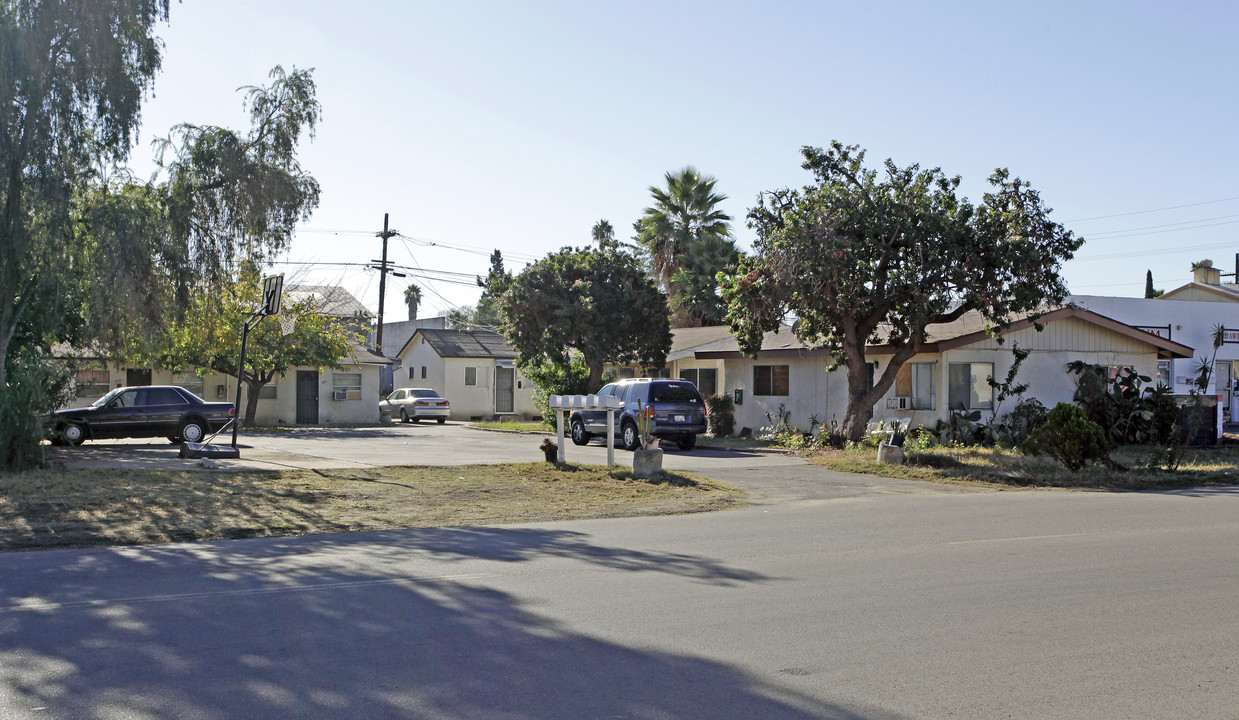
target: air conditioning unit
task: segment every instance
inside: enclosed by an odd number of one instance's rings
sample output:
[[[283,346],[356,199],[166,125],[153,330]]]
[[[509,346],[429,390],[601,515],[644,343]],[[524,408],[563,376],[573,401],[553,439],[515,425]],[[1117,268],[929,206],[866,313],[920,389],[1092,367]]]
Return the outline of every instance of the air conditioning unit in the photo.
[[[346,390],[332,390],[332,400],[347,400],[347,394],[348,394]]]
[[[898,396],[894,397],[886,398],[886,409],[899,410],[905,410],[912,409],[912,398],[907,396]]]

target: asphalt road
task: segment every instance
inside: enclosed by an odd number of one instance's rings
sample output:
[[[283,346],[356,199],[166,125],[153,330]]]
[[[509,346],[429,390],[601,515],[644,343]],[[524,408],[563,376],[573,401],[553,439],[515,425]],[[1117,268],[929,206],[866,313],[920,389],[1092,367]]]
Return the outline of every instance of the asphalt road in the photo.
[[[667,458],[751,489],[760,501],[748,510],[689,516],[395,532],[83,551],[0,554],[0,717],[375,718],[733,718],[890,720],[912,718],[1233,718],[1239,715],[1239,494],[1229,491],[1167,493],[984,492],[820,472],[794,459],[768,456],[714,457],[696,451]],[[444,427],[440,437],[410,431],[418,450],[433,456],[432,444],[475,448],[459,460],[480,461],[506,440]],[[371,437],[371,460],[382,452]]]

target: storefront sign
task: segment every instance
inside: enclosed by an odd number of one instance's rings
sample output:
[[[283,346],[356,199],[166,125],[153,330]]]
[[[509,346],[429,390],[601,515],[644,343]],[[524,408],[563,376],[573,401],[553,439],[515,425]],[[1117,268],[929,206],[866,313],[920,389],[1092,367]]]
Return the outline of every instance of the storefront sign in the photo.
[[[1171,325],[1165,326],[1133,326],[1138,329],[1149,333],[1164,339],[1171,340]]]

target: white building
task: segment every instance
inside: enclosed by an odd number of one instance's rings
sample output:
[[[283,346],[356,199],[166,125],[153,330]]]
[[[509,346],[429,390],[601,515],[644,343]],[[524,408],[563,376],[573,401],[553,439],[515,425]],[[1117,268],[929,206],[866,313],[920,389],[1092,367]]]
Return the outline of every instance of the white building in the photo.
[[[1154,299],[1079,295],[1069,296],[1069,302],[1156,335],[1194,348],[1194,355],[1188,358],[1166,359],[1160,363],[1158,379],[1178,394],[1187,393],[1203,366],[1212,366],[1211,380],[1205,393],[1220,396],[1225,415],[1231,418],[1239,417],[1239,398],[1235,380],[1239,367],[1239,285],[1221,283],[1219,270],[1202,263],[1201,267],[1194,268],[1194,281]],[[1215,340],[1221,341],[1215,348]]]
[[[533,403],[534,384],[521,375],[514,365],[517,355],[501,334],[484,330],[457,330],[418,328],[395,356],[400,366],[394,377],[394,388],[432,388],[451,402],[452,418],[461,420],[480,419],[508,416],[531,418],[538,413]]]
[[[988,330],[980,313],[970,313],[954,323],[929,326],[927,341],[919,353],[902,366],[889,392],[874,408],[874,417],[911,418],[913,425],[933,425],[938,419],[948,419],[952,410],[981,410],[984,416],[1000,417],[1015,406],[995,408],[994,393],[985,378],[1004,379],[1015,359],[1011,350],[1015,345],[1032,351],[1020,368],[1016,381],[1031,384],[1025,396],[1036,398],[1048,407],[1071,401],[1076,387],[1066,365],[1077,360],[1099,365],[1133,368],[1144,375],[1156,375],[1160,360],[1191,358],[1192,348],[1085,310],[1067,307],[1051,311],[1036,322],[1044,327],[1039,332],[1032,321],[1022,319],[996,335]],[[757,359],[745,358],[726,328],[697,328],[674,331],[673,348],[668,360],[670,374],[733,395],[737,428],[767,426],[780,407],[790,414],[791,423],[807,431],[811,416],[824,423],[845,417],[848,398],[846,370],[826,371],[831,359],[825,351],[809,347],[798,341],[788,328],[766,335]],[[876,374],[880,374],[895,348],[880,345],[866,348]]]

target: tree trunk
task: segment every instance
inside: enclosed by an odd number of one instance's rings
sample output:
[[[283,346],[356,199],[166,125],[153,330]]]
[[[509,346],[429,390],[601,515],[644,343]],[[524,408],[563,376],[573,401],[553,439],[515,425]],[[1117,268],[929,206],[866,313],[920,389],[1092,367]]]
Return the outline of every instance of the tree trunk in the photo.
[[[266,382],[246,381],[246,403],[244,419],[245,424],[251,426],[254,424],[259,397],[259,392]]]
[[[587,362],[586,365],[590,372],[589,378],[586,385],[585,394],[596,393],[601,387],[602,379],[604,372],[602,363]]]
[[[864,436],[868,421],[872,418],[873,402],[865,402],[872,388],[869,384],[868,364],[863,357],[855,362],[848,361],[848,402],[844,419],[844,429],[848,440],[853,442],[861,440]]]
[[[868,421],[873,418],[873,408],[894,383],[899,369],[919,351],[919,344],[901,346],[887,361],[886,368],[873,384],[869,384],[868,362],[862,351],[849,353],[847,362],[848,376],[848,403],[844,421],[844,427],[849,441],[858,441],[863,438]]]

